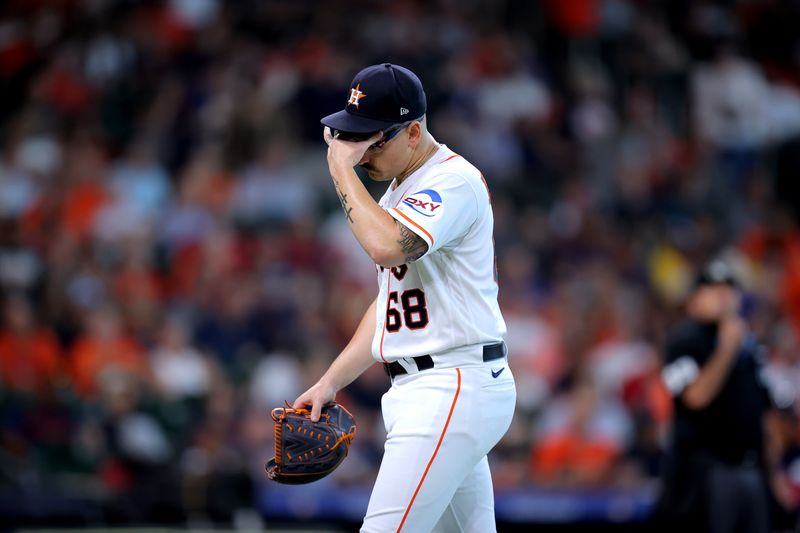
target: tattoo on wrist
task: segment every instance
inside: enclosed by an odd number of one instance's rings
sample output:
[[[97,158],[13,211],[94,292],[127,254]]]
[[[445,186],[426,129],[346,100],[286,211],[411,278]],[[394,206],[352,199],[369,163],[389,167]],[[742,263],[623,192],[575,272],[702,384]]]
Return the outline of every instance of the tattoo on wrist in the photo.
[[[333,180],[336,192],[347,220],[352,224],[354,221],[351,215],[353,208],[348,206],[347,194],[342,193],[339,187],[338,182],[336,179]]]
[[[420,237],[404,225],[398,221],[395,221],[399,229],[401,238],[397,241],[405,257],[404,259],[404,263],[408,263],[417,260],[427,251],[428,247],[427,243]]]

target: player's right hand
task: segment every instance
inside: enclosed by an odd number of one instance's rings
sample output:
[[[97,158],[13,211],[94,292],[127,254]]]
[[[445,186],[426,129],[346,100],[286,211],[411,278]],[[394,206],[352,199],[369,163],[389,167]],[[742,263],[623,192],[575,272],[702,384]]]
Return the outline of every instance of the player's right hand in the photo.
[[[368,148],[382,137],[383,133],[379,131],[367,139],[360,141],[347,141],[338,139],[338,135],[331,135],[330,129],[326,127],[323,136],[325,141],[328,145],[327,160],[332,174],[338,169],[342,168],[351,169],[362,161]]]
[[[311,420],[317,422],[320,418],[322,407],[327,404],[335,402],[336,389],[324,381],[320,380],[314,385],[296,399],[292,405],[293,408],[307,408],[311,407]]]
[[[736,353],[741,345],[747,330],[746,322],[738,316],[731,316],[722,320],[719,327],[718,341],[720,345],[730,352]]]

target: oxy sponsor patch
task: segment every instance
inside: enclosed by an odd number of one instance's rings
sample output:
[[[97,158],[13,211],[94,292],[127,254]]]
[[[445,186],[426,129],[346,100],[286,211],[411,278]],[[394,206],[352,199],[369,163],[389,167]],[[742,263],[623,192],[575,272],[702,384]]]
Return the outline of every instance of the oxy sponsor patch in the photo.
[[[433,189],[426,189],[414,193],[403,198],[402,202],[421,215],[428,217],[433,217],[438,215],[444,210],[440,194]]]

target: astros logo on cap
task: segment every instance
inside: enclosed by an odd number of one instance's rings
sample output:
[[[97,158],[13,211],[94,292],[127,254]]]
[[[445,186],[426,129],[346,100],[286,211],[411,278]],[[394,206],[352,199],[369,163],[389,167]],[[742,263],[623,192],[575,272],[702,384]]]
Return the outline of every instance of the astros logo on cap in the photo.
[[[351,89],[351,92],[348,104],[351,104],[358,108],[359,105],[359,100],[367,95],[360,90],[360,83],[355,86],[357,87]]]

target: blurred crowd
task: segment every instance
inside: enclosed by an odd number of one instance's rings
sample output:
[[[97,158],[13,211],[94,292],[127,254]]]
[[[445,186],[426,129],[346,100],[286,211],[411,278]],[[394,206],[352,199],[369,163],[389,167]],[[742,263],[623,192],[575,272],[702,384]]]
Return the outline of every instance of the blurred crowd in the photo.
[[[19,494],[36,494],[41,514],[66,497],[98,503],[100,521],[229,520],[266,488],[262,464],[273,455],[271,409],[293,399],[315,381],[348,340],[376,291],[375,269],[348,230],[328,176],[319,118],[343,107],[352,75],[365,65],[389,60],[417,71],[427,90],[431,133],[480,168],[492,189],[501,304],[509,329],[507,341],[519,391],[516,420],[491,458],[497,488],[533,486],[568,488],[638,487],[654,484],[669,429],[671,402],[660,380],[662,345],[699,264],[720,255],[734,265],[746,289],[744,313],[769,350],[770,371],[800,385],[800,3],[769,0],[512,0],[424,1],[6,0],[0,7],[0,328],[0,496],[0,513],[12,513]],[[385,438],[379,408],[388,379],[377,364],[338,397],[358,419],[359,435],[349,458],[326,485],[371,487]],[[773,436],[789,499],[800,501],[800,439],[793,396],[787,393]],[[385,185],[368,184],[377,196]]]

